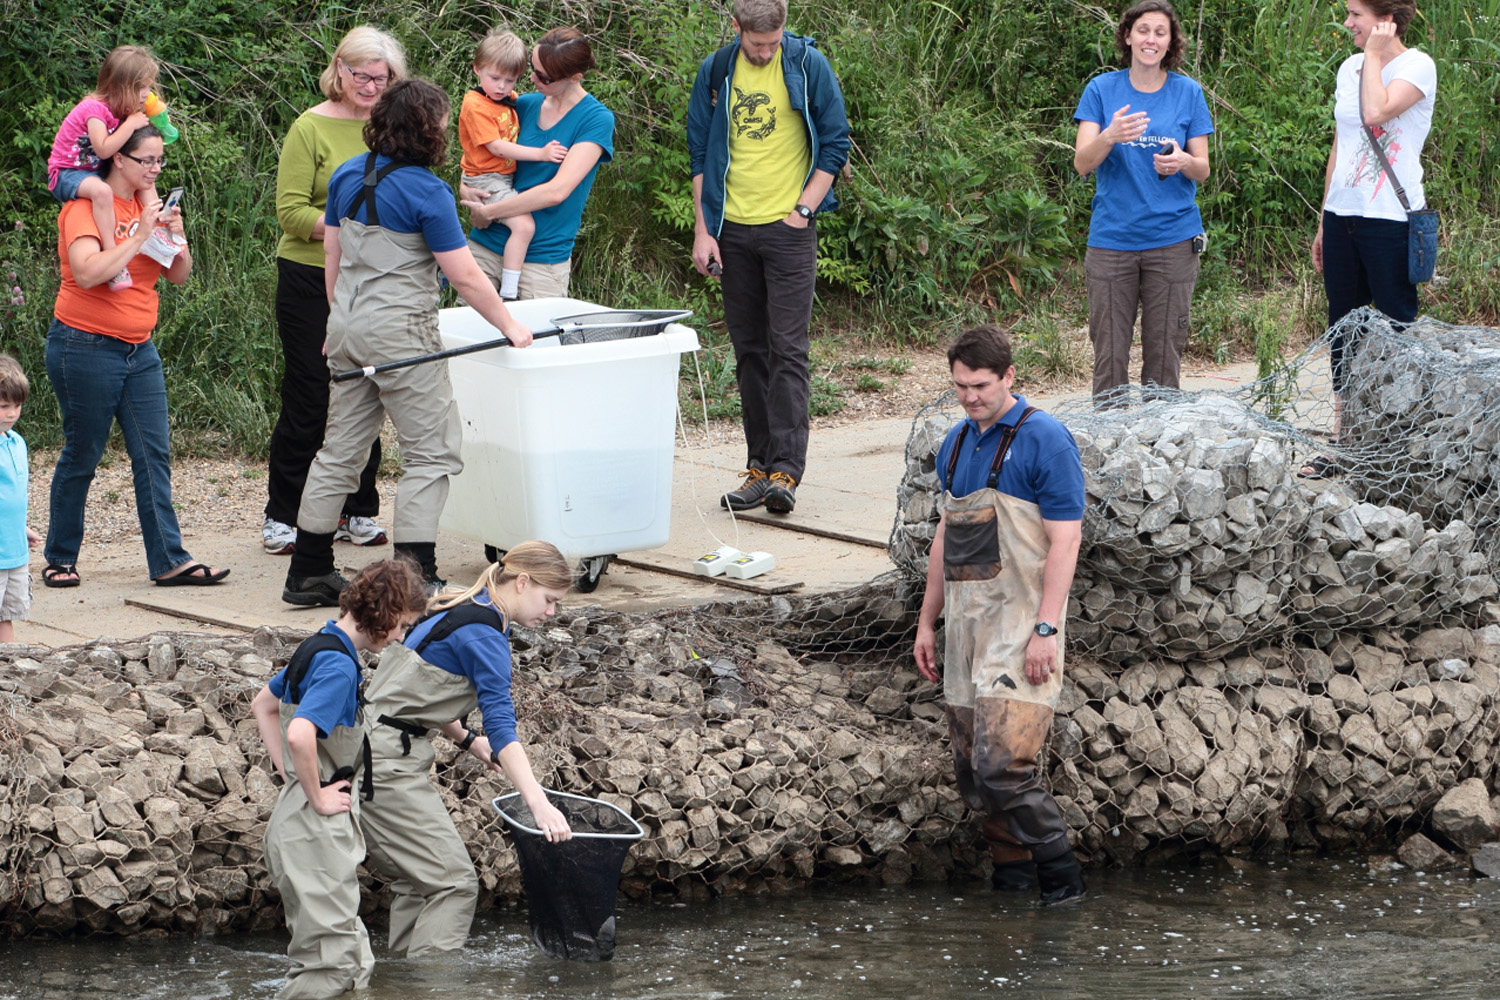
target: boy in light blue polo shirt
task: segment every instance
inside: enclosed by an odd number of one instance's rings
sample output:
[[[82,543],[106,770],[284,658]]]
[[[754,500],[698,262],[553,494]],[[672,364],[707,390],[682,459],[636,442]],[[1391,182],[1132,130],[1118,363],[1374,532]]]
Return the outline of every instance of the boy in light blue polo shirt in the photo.
[[[29,472],[29,458],[26,443],[13,429],[29,393],[29,381],[17,361],[8,355],[0,354],[0,643],[15,642],[14,622],[28,617],[31,603],[30,550],[40,544],[41,537],[27,525]]]

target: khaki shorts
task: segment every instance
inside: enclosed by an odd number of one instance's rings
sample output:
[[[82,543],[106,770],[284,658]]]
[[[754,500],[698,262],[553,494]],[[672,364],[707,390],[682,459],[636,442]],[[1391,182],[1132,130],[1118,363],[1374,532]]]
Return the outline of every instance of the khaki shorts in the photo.
[[[16,621],[28,618],[32,601],[31,588],[31,575],[29,565],[24,565],[13,569],[0,570],[0,621]]]
[[[500,203],[518,194],[514,186],[514,173],[504,174],[491,172],[475,175],[465,175],[462,180],[463,184],[483,192],[485,196],[483,200],[486,204]]]
[[[555,264],[526,262],[523,266],[519,284],[518,298],[522,300],[553,297],[567,297],[571,270],[571,259]],[[498,290],[500,286],[503,265],[502,256],[470,239],[468,245],[477,264]]]

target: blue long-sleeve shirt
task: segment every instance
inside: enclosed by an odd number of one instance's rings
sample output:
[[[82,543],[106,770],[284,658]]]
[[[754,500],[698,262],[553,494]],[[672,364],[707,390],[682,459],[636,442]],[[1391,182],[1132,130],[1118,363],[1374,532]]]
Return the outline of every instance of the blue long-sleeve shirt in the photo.
[[[515,710],[511,694],[512,672],[511,649],[508,632],[502,633],[487,624],[475,623],[460,627],[448,636],[429,644],[420,654],[425,661],[440,669],[466,677],[475,688],[486,734],[493,750],[499,750],[517,739]],[[414,650],[446,614],[446,611],[423,622],[407,634],[404,644]],[[480,604],[490,604],[488,590],[482,590],[474,600]]]

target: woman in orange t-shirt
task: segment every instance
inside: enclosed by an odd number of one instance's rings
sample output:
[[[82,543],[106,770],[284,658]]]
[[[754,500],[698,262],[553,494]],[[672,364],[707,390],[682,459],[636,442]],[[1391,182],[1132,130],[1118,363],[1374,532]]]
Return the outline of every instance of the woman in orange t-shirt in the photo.
[[[195,561],[184,549],[171,497],[168,413],[161,360],[150,338],[157,320],[156,280],[164,274],[173,284],[185,283],[192,269],[191,255],[184,244],[166,268],[140,252],[156,227],[181,238],[183,231],[180,209],[163,214],[160,200],[141,205],[135,192],[152,188],[165,163],[161,133],[150,125],[137,129],[98,172],[114,192],[115,240],[101,239],[88,201],[76,200],[64,204],[58,219],[62,279],[46,344],[46,369],[61,408],[65,441],[52,478],[43,582],[48,587],[75,587],[81,582],[75,563],[82,544],[86,495],[114,422],[118,419],[132,466],[137,507],[150,577],[162,586],[217,584],[229,573]],[[108,280],[128,267],[132,286],[110,291]]]

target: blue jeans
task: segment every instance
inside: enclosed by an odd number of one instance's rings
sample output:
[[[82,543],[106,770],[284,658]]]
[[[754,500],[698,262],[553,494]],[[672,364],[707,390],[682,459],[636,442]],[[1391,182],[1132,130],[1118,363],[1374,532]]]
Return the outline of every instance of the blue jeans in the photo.
[[[1328,325],[1334,326],[1349,313],[1363,306],[1371,305],[1399,324],[1409,323],[1416,318],[1418,310],[1418,289],[1408,278],[1408,222],[1340,215],[1325,211],[1323,218],[1323,276],[1328,305]],[[1342,394],[1347,378],[1346,352],[1354,347],[1344,335],[1338,335],[1330,346],[1334,390]]]
[[[54,319],[46,337],[46,370],[61,408],[64,442],[51,483],[49,524],[43,555],[50,565],[75,565],[83,541],[85,500],[114,421],[119,421],[132,468],[136,504],[151,578],[157,578],[192,559],[182,546],[180,530],[172,503],[167,400],[161,360],[152,340],[132,345],[119,339],[79,330]]]

